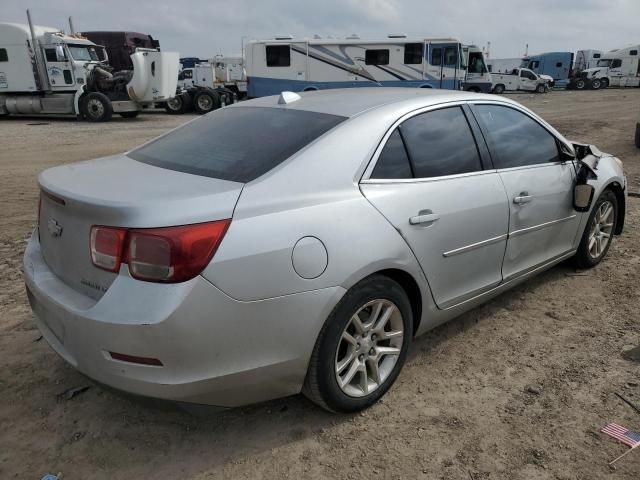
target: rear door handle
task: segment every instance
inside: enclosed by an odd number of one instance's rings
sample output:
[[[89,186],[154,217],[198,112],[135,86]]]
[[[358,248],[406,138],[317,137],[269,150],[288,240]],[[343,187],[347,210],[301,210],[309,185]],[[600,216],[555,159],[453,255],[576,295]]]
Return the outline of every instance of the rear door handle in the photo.
[[[524,191],[526,192],[521,192],[518,196],[513,197],[513,203],[515,204],[522,205],[531,202],[533,198],[533,196],[529,195],[528,192]]]
[[[434,213],[430,210],[424,210],[419,212],[417,216],[410,217],[409,222],[411,225],[426,224],[430,224],[436,221],[440,218],[439,215]]]

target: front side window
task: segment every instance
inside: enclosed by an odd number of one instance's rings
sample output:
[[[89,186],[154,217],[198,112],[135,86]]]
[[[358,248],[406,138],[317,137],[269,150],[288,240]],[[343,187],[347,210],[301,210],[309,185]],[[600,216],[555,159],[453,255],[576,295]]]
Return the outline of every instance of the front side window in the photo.
[[[611,68],[617,68],[621,67],[622,63],[622,60],[620,59],[614,59],[611,64]]]
[[[259,107],[233,107],[218,110],[196,120],[129,153],[130,157],[141,162],[172,170],[225,180],[246,183],[264,174],[346,119],[345,117],[301,110]]]
[[[8,61],[8,57],[7,50],[4,48],[0,48],[0,62],[6,62]]]
[[[291,63],[291,51],[289,45],[266,45],[266,61],[267,67],[289,67]]]
[[[475,105],[476,115],[489,138],[492,149],[494,165],[498,168],[509,168],[548,163],[559,159],[559,151],[555,137],[551,134],[541,125],[530,117],[519,111],[508,107],[493,105]]]
[[[365,50],[365,65],[389,65],[389,49],[377,49],[375,50]]]
[[[609,67],[611,63],[611,60],[609,59],[602,59],[597,62],[597,66],[600,67]]]
[[[465,173],[481,170],[482,166],[476,144],[465,116],[460,107],[450,107],[417,115],[403,122],[399,128],[406,145],[407,152],[416,178],[426,178]]]
[[[396,129],[388,139],[386,144],[381,152],[370,178],[379,179],[405,179],[413,177],[409,159],[407,153],[404,143],[398,129]]]
[[[404,53],[404,64],[420,64],[422,63],[424,44],[422,43],[413,43],[409,44],[405,44]]]
[[[532,80],[536,80],[536,75],[529,71],[521,71],[522,78],[523,77]]]
[[[469,55],[469,63],[468,72],[471,73],[482,74],[486,72],[486,68],[482,54],[479,52],[474,52]]]

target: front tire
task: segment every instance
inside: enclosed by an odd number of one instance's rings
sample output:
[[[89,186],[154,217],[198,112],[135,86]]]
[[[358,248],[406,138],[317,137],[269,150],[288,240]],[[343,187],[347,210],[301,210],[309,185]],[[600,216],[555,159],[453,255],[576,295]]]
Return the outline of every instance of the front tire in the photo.
[[[595,90],[602,88],[602,81],[599,79],[594,79],[591,84],[591,88]]]
[[[80,106],[80,111],[84,118],[91,122],[105,122],[111,120],[113,113],[112,105],[108,97],[99,92],[91,92],[82,98]]]
[[[540,94],[545,93],[546,87],[545,89],[545,85],[541,84],[538,84],[536,88],[536,92]]]
[[[575,83],[575,88],[578,90],[583,90],[585,89],[587,85],[585,80],[583,79],[577,79]]]
[[[591,268],[599,264],[606,255],[611,245],[618,217],[618,204],[616,196],[611,190],[605,190],[598,198],[593,207],[578,249],[574,258],[574,262],[578,268]]]
[[[368,408],[386,393],[393,384],[404,364],[413,334],[413,321],[411,305],[404,289],[394,280],[382,275],[374,275],[361,281],[349,290],[334,309],[321,330],[312,354],[303,391],[309,399],[326,410],[337,412],[353,412]]]
[[[177,115],[186,113],[189,109],[191,105],[190,97],[188,93],[182,93],[166,101],[164,108],[167,113]]]

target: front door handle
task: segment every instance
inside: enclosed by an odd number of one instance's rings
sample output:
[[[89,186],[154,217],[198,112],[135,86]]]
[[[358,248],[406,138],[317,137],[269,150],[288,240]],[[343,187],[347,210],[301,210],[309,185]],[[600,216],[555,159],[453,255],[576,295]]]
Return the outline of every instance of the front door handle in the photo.
[[[533,198],[533,196],[529,195],[528,192],[524,191],[526,192],[521,192],[518,196],[513,197],[513,203],[518,205],[522,205],[531,202]]]
[[[424,210],[420,211],[418,215],[409,218],[409,222],[411,225],[426,224],[431,224],[439,219],[439,215],[434,213],[430,210]]]

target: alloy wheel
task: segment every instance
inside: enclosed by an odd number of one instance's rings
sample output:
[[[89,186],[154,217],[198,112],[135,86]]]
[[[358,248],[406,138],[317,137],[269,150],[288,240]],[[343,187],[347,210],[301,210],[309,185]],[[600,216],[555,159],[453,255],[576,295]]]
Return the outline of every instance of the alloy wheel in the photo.
[[[404,327],[402,315],[398,307],[391,300],[377,299],[367,303],[358,310],[351,318],[344,329],[337,348],[335,359],[335,374],[338,385],[344,393],[352,397],[362,397],[368,395],[380,387],[392,372],[401,352],[404,333]]]
[[[609,201],[604,201],[598,208],[591,224],[588,247],[590,256],[594,259],[599,258],[606,249],[611,239],[614,223],[614,205]]]

